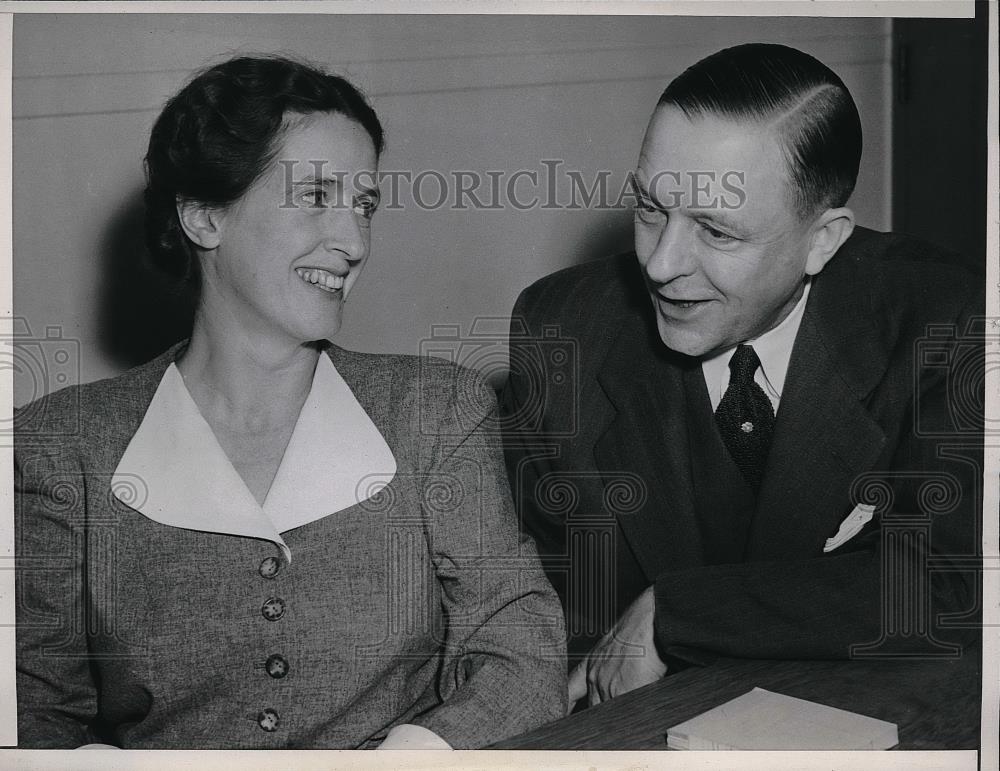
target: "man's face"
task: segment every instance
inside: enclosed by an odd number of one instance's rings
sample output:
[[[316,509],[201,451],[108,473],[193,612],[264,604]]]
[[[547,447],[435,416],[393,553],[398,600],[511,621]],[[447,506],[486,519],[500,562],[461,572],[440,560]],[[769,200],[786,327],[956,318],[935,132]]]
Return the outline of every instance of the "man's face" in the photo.
[[[823,268],[809,259],[814,224],[797,216],[780,139],[771,128],[708,115],[690,120],[677,107],[661,105],[653,115],[643,143],[636,175],[640,195],[635,217],[635,247],[655,309],[660,338],[670,349],[696,357],[721,352],[776,327],[800,298],[806,276]]]

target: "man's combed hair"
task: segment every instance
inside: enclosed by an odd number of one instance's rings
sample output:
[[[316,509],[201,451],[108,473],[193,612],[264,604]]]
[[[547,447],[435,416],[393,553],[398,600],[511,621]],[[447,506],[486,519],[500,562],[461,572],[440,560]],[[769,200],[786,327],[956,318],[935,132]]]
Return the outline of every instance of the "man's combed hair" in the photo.
[[[861,157],[862,135],[858,111],[849,91],[837,75],[814,57],[792,48],[774,44],[745,44],[720,51],[696,63],[672,81],[661,96],[658,105],[675,105],[689,118],[711,115],[742,121],[749,120],[773,127],[782,137],[799,216],[806,217],[822,209],[845,205],[855,186]]]
[[[179,197],[222,208],[235,202],[268,170],[293,117],[318,113],[339,113],[359,123],[368,132],[378,156],[383,148],[383,130],[378,117],[362,95],[349,81],[305,63],[279,56],[241,56],[203,70],[167,103],[152,129],[145,165],[146,242],[153,262],[169,274],[197,285],[198,262],[177,217],[176,202]]]

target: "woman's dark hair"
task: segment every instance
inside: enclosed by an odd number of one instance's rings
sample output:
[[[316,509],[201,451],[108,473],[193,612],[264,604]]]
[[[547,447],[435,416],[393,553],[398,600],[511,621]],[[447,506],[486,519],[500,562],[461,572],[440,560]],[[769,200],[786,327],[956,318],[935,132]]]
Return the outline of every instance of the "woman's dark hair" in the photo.
[[[218,207],[234,203],[267,171],[278,149],[288,114],[337,113],[353,119],[369,133],[378,156],[383,149],[383,130],[377,115],[357,89],[346,80],[309,65],[278,56],[244,56],[204,69],[167,103],[153,126],[146,158],[145,223],[146,241],[153,263],[171,275],[196,285],[198,277],[198,262],[179,221],[176,208],[178,196]]]
[[[844,206],[855,187],[862,147],[861,123],[855,103],[844,83],[831,69],[813,57],[790,47],[774,44],[745,44],[722,50],[694,64],[671,82],[660,98],[659,105],[675,105],[689,117],[705,114],[774,125],[782,138],[799,217],[806,217],[823,208]]]

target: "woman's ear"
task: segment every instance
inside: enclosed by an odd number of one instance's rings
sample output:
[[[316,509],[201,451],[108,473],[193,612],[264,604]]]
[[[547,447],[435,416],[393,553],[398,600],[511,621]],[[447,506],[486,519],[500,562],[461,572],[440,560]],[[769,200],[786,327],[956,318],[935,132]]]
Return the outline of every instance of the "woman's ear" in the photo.
[[[851,209],[843,207],[832,209],[827,209],[819,216],[814,226],[805,272],[809,275],[817,275],[825,266],[851,234],[854,228],[854,215]]]
[[[186,199],[178,196],[176,200],[176,206],[180,224],[188,238],[196,245],[203,249],[210,250],[218,247],[221,237],[221,228],[222,220],[221,211],[202,202]]]

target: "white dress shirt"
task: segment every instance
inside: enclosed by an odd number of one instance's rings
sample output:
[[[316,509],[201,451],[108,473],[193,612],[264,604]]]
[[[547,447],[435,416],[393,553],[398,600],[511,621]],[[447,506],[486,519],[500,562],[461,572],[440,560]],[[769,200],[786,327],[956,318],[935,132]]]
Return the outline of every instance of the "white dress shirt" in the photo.
[[[771,401],[773,409],[777,413],[793,347],[803,315],[812,283],[807,279],[802,295],[789,314],[774,328],[753,339],[744,342],[754,348],[761,365],[754,374],[754,379]],[[729,362],[735,350],[735,346],[702,362],[702,368],[711,401],[713,411],[717,409],[729,384],[730,377]]]

